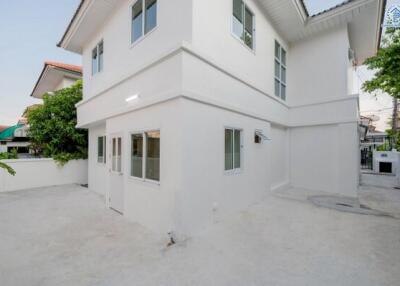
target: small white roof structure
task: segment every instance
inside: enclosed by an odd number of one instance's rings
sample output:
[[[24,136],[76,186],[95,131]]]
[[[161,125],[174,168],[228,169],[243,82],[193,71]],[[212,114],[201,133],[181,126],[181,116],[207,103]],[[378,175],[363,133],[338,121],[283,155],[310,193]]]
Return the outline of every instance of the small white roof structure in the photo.
[[[44,65],[43,69],[35,86],[30,96],[41,99],[45,93],[55,91],[60,84],[64,79],[70,79],[75,81],[82,78],[82,70],[81,66],[67,64],[49,61],[46,61]]]

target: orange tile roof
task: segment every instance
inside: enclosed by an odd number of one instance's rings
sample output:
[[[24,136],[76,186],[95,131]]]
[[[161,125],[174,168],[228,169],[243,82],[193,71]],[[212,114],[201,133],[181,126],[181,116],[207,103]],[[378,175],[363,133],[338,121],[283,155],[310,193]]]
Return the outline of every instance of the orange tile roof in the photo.
[[[75,72],[82,73],[82,67],[80,66],[67,64],[51,61],[46,61],[45,64],[46,65],[54,67],[63,69],[68,70]]]

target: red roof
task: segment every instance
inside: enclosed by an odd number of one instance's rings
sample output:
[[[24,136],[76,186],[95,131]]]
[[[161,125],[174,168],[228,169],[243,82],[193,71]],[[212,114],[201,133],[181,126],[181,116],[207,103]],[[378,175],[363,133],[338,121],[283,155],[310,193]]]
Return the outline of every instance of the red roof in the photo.
[[[68,70],[75,72],[82,73],[82,67],[80,66],[67,64],[56,62],[50,61],[46,61],[45,64],[46,66],[50,66],[63,69]]]
[[[0,126],[0,132],[8,128],[9,128],[9,126],[1,125]]]

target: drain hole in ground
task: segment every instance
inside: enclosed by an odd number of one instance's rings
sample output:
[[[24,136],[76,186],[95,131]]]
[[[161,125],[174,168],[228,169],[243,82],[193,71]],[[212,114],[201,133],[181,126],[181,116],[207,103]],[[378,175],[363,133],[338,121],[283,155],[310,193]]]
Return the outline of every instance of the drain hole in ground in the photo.
[[[340,206],[353,208],[353,206],[348,204],[342,203],[336,203],[337,206]]]
[[[371,208],[365,205],[361,204],[360,203],[360,207],[361,209],[372,210]]]

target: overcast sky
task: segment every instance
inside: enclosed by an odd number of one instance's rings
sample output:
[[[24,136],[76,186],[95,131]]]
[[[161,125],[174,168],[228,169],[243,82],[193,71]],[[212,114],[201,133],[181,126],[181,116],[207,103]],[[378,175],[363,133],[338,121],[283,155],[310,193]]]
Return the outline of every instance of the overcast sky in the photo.
[[[6,124],[10,125],[15,124],[27,105],[28,106],[42,101],[30,98],[30,94],[38,78],[46,60],[50,60],[81,65],[81,57],[56,47],[80,1],[76,0],[0,0],[0,62],[1,66],[0,75],[0,125]],[[390,114],[391,99],[387,96],[374,97],[363,93],[359,90],[362,111],[366,114],[374,113],[379,115],[383,118],[378,124],[380,129],[384,130],[387,118]],[[342,0],[305,0],[309,14],[314,14],[343,2]],[[362,69],[357,73],[358,87],[366,80],[372,76],[372,72]],[[388,0],[388,8],[395,3],[400,5],[400,0]]]

